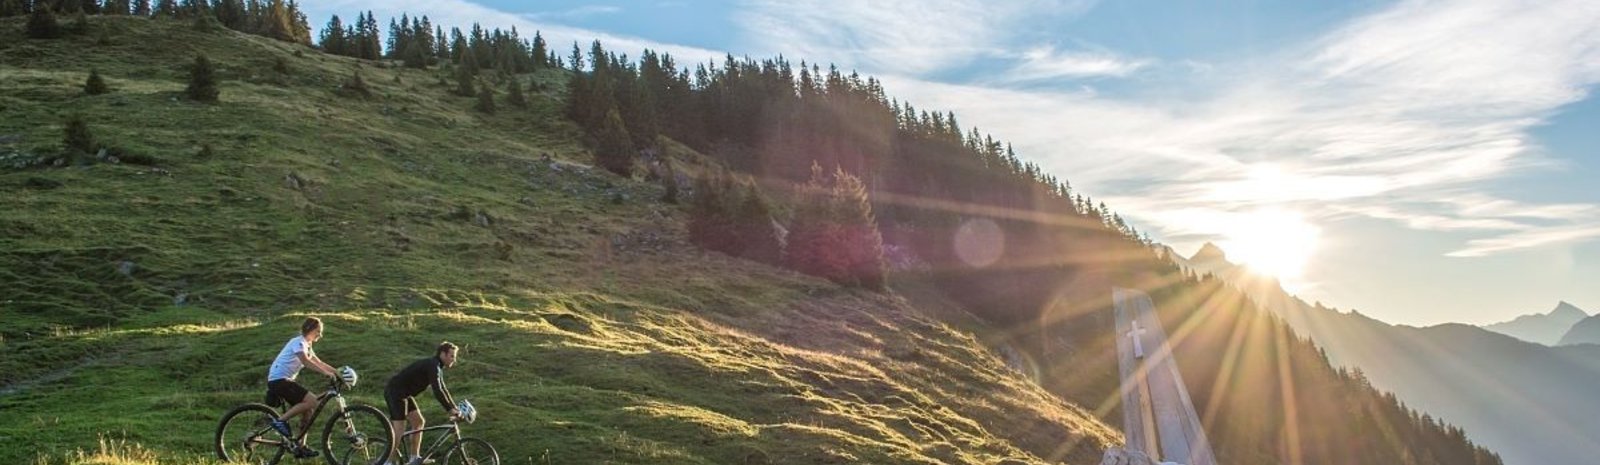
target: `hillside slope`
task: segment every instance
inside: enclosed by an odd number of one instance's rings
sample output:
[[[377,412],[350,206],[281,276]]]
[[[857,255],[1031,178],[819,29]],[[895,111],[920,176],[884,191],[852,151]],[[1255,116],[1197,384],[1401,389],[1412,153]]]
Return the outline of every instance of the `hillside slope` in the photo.
[[[387,68],[231,31],[196,32],[187,22],[92,16],[90,33],[53,40],[24,39],[21,18],[0,20],[0,180],[8,194],[0,202],[0,286],[9,291],[0,314],[0,391],[0,462],[60,459],[107,436],[137,442],[165,462],[202,458],[217,417],[231,405],[259,399],[264,367],[303,315],[320,315],[330,324],[319,353],[331,362],[356,366],[366,377],[355,398],[378,403],[376,383],[442,338],[465,345],[462,366],[450,375],[454,392],[479,404],[485,416],[467,430],[496,444],[509,463],[1094,463],[1119,433],[1005,368],[974,339],[925,317],[897,296],[847,291],[821,280],[697,250],[685,243],[681,210],[658,202],[659,187],[590,170],[575,128],[560,117],[555,92],[535,94],[531,109],[478,114],[469,99],[451,96],[440,71]],[[78,114],[118,159],[55,164],[64,120]],[[207,106],[180,98],[186,67],[198,52],[220,65],[221,103]],[[80,86],[91,68],[108,78],[112,94],[84,96]],[[560,90],[560,71],[519,78]],[[368,97],[340,87],[358,72],[371,91]],[[671,150],[687,167],[702,162],[694,153]]]

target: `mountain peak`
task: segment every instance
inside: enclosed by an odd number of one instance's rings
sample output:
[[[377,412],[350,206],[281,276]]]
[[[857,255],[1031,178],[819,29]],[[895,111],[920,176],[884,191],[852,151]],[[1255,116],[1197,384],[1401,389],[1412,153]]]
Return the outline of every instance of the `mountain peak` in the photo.
[[[1548,314],[1552,315],[1565,314],[1575,316],[1579,318],[1585,318],[1589,316],[1587,312],[1565,301],[1560,301],[1556,307]]]
[[[1206,242],[1201,248],[1190,257],[1191,261],[1214,260],[1228,261],[1225,253],[1221,248],[1210,242]]]

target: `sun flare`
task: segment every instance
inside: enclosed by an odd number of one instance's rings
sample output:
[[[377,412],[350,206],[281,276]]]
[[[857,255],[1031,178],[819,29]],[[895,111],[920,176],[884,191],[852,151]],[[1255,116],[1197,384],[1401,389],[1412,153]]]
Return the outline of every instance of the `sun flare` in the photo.
[[[1284,210],[1262,210],[1244,214],[1233,223],[1225,233],[1225,238],[1220,245],[1228,254],[1230,260],[1245,266],[1256,273],[1277,278],[1287,286],[1303,277],[1305,268],[1316,249],[1320,236],[1320,228],[1306,221],[1302,215],[1296,212]]]

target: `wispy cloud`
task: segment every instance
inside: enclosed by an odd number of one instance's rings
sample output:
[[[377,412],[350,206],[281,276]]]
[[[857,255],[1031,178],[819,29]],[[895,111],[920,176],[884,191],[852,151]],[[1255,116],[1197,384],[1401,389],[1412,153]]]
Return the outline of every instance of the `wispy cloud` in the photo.
[[[582,19],[601,15],[614,14],[623,11],[620,7],[609,5],[586,5],[578,7],[559,11],[546,12],[529,14],[528,16],[533,19],[545,19],[568,20]]]
[[[1069,15],[1086,10],[1094,2],[1086,0],[1015,0],[1011,1],[955,0],[936,2],[908,0],[853,1],[816,0],[745,0],[737,17],[749,38],[758,49],[819,61],[824,61],[881,72],[917,75],[968,63],[980,54],[1004,55],[1003,43],[1010,39],[1009,28],[1030,14],[1052,14]]]
[[[1451,257],[1480,257],[1508,251],[1600,238],[1600,224],[1589,224],[1530,230],[1499,236],[1469,241],[1466,247],[1446,254]]]
[[[1051,45],[1033,47],[1021,54],[1019,63],[999,78],[1004,82],[1026,82],[1065,78],[1110,77],[1123,77],[1145,68],[1152,64],[1152,60],[1127,58],[1105,49],[1060,51]]]

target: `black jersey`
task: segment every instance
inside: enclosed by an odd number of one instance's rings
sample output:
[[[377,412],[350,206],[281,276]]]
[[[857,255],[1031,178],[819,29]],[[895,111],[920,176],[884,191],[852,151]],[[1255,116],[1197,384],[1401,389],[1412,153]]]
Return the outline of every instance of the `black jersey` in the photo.
[[[431,387],[436,398],[447,412],[454,409],[454,404],[443,379],[444,366],[436,356],[419,360],[411,364],[389,379],[386,386],[386,395],[391,394],[396,396],[407,397],[414,396]]]

